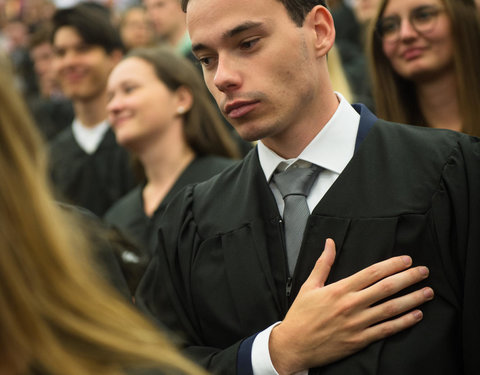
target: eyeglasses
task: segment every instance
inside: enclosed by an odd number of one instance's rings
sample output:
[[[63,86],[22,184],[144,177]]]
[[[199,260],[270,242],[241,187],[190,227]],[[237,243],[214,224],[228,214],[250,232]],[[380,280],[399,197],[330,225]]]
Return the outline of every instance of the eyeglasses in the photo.
[[[431,6],[422,6],[412,10],[409,15],[408,19],[410,24],[416,32],[423,34],[431,32],[435,27],[439,14],[444,10],[439,8]],[[376,29],[381,39],[386,42],[395,42],[399,40],[402,19],[398,15],[381,18],[376,25]]]

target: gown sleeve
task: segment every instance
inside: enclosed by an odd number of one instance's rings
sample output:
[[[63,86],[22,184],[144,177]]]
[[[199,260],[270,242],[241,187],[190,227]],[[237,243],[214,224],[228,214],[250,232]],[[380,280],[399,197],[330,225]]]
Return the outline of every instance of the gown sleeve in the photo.
[[[199,364],[216,374],[231,374],[235,371],[237,360],[237,353],[242,340],[224,348],[213,347],[204,341],[199,321],[200,317],[193,302],[191,286],[191,265],[195,260],[195,254],[203,243],[192,211],[194,203],[194,192],[195,186],[189,186],[174,199],[167,209],[162,219],[158,235],[158,244],[155,253],[137,290],[136,302],[140,309],[152,316],[155,321],[169,334],[171,339],[184,350],[185,354]]]
[[[478,354],[478,337],[480,333],[480,189],[480,139],[473,137],[462,137],[459,142],[459,147],[454,149],[444,170],[440,184],[440,188],[433,201],[434,232],[445,264],[445,269],[451,272],[449,279],[458,293],[459,302],[462,306],[461,319],[461,329],[460,333],[464,365],[464,374],[472,375],[477,374],[480,367],[480,358]]]

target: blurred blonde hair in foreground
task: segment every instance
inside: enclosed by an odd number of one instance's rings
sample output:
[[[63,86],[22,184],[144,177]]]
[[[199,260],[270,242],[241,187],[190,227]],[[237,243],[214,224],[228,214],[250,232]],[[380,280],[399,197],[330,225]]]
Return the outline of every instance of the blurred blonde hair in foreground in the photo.
[[[0,374],[17,375],[36,373],[53,375],[136,374],[137,369],[161,369],[161,374],[204,374],[199,369],[181,356],[157,330],[101,280],[89,265],[87,253],[88,246],[72,218],[54,203],[46,177],[47,160],[44,147],[21,99],[15,91],[7,73],[3,69],[0,73],[0,175],[2,179],[0,186]]]

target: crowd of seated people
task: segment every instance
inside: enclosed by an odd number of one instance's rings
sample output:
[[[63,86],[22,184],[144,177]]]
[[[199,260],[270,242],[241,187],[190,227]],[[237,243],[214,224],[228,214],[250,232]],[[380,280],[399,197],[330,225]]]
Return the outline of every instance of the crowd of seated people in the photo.
[[[233,166],[249,152],[256,152],[255,145],[241,140],[217,109],[202,78],[202,67],[193,52],[180,0],[134,0],[122,2],[81,1],[67,7],[57,7],[53,0],[27,2],[13,2],[0,13],[1,174],[8,182],[2,184],[0,279],[0,373],[8,375],[39,374],[67,374],[70,367],[78,365],[78,374],[167,374],[171,368],[178,374],[203,374],[201,370],[180,355],[160,332],[131,306],[138,284],[156,251],[159,224],[168,204],[185,186],[202,182]],[[364,102],[377,116],[388,121],[445,129],[480,137],[480,26],[478,0],[327,0],[335,21],[337,40],[327,59],[334,89],[350,103]]]

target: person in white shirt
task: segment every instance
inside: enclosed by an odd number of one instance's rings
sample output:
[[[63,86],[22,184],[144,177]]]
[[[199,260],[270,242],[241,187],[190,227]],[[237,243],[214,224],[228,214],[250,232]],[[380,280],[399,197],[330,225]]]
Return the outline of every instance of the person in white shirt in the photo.
[[[51,143],[51,175],[61,199],[88,209],[98,215],[103,215],[113,203],[128,192],[136,184],[129,163],[128,153],[116,143],[115,137],[108,124],[106,106],[107,102],[106,89],[107,80],[112,69],[123,56],[123,47],[117,32],[111,21],[108,10],[97,4],[81,4],[72,8],[60,9],[54,14],[52,39],[55,55],[53,63],[55,72],[63,92],[73,103],[75,118],[72,125],[59,134]]]

